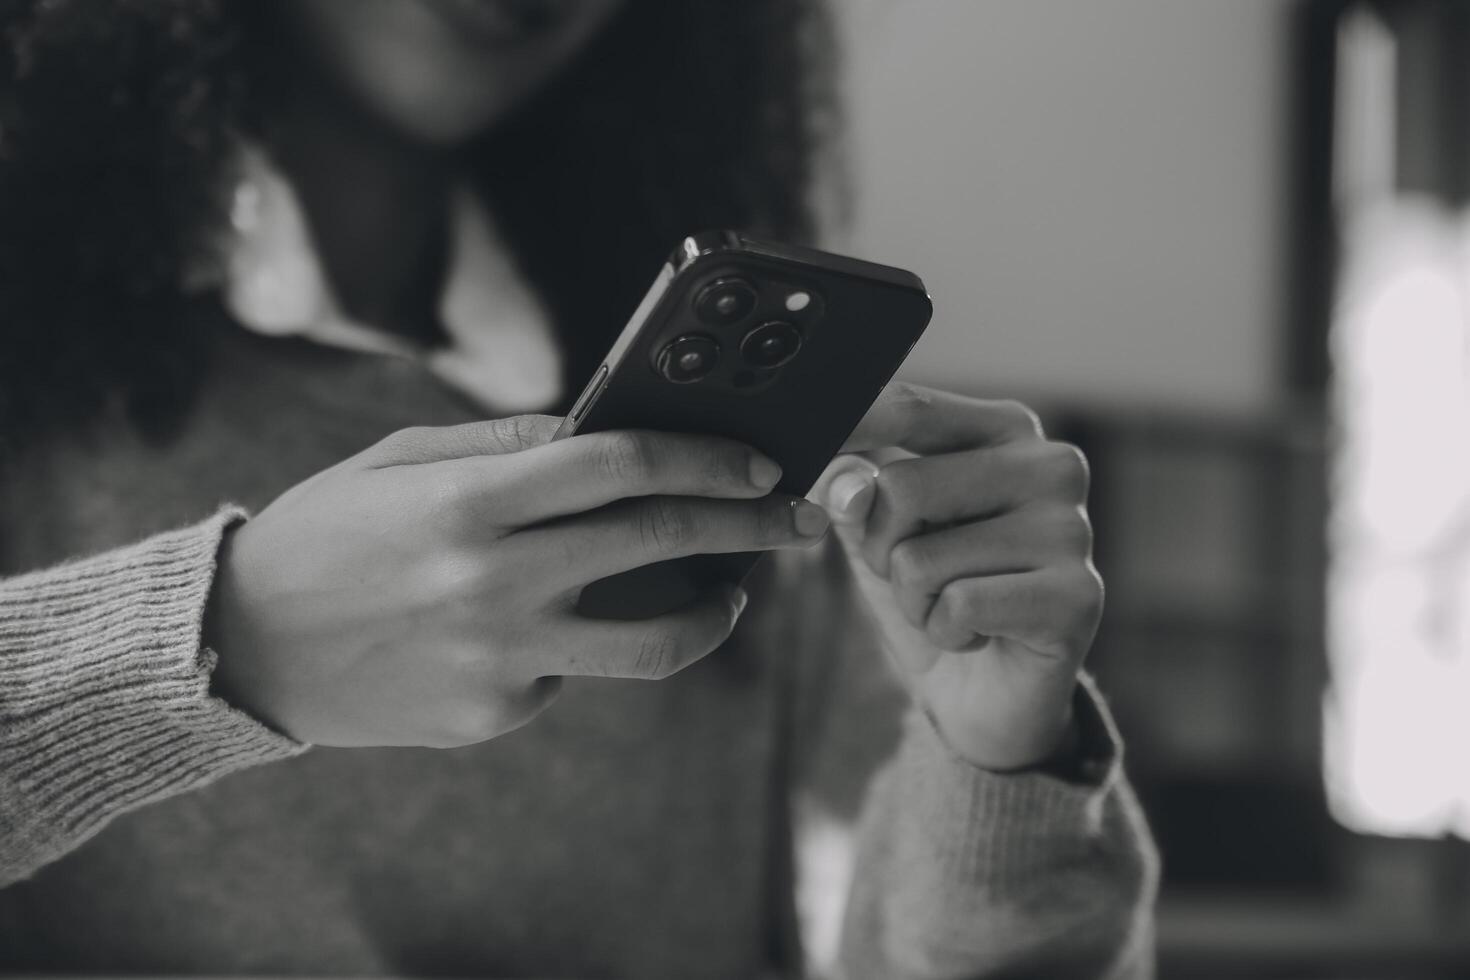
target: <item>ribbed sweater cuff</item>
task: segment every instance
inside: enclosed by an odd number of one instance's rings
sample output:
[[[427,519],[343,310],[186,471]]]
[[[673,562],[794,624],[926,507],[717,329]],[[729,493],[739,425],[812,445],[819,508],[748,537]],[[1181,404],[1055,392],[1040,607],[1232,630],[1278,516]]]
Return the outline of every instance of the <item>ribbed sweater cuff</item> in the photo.
[[[981,769],[955,755],[927,718],[917,712],[910,718],[895,772],[901,774],[905,796],[928,801],[924,816],[931,824],[914,837],[944,848],[945,859],[936,863],[957,887],[981,877],[994,897],[1034,888],[1037,877],[1075,861],[1083,867],[1091,863],[1099,849],[1134,850],[1147,840],[1146,830],[1123,775],[1122,744],[1115,724],[1092,679],[1084,674],[1076,692],[1076,712],[1083,762],[1080,779],[1066,779],[1042,770],[999,774]]]
[[[1092,778],[1065,778],[1043,771],[1000,773],[983,770],[953,754],[923,713],[912,712],[897,756],[870,798],[858,873],[844,931],[843,975],[855,978],[933,978],[966,976],[1147,977],[1150,916],[1157,864],[1143,819],[1123,777],[1117,733],[1094,686],[1086,679],[1077,692],[1084,752],[1098,761]],[[1103,745],[1084,744],[1101,734]]]
[[[307,747],[274,732],[208,692],[216,655],[200,645],[201,625],[223,532],[246,515],[238,508],[226,507],[204,522],[95,557],[0,582],[0,881],[22,876],[80,844],[117,814],[197,787],[238,769],[299,754]]]

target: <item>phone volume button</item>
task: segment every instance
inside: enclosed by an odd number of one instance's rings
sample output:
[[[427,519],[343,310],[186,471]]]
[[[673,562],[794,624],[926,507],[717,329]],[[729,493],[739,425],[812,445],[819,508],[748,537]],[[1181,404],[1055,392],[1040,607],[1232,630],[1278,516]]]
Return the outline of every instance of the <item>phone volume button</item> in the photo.
[[[580,419],[585,411],[598,395],[609,373],[609,368],[608,364],[603,364],[586,387],[571,410],[569,417],[574,422]]]

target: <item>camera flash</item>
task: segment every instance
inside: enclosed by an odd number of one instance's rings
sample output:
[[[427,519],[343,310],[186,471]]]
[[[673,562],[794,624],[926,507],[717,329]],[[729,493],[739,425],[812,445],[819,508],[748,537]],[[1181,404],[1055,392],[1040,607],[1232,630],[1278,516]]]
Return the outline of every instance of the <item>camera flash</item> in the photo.
[[[811,298],[810,294],[804,291],[796,291],[787,296],[785,302],[785,308],[791,312],[798,312],[804,309],[809,305]]]

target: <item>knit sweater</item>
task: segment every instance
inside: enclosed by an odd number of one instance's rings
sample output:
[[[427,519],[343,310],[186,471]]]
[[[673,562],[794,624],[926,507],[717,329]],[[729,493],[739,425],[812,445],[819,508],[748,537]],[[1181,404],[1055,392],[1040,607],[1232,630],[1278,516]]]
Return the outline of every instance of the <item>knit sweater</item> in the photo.
[[[889,676],[849,592],[836,553],[766,562],[751,585],[752,603],[734,638],[706,660],[663,683],[569,679],[557,704],[529,726],[485,744],[451,751],[311,749],[273,732],[210,693],[215,654],[199,644],[202,613],[224,529],[298,481],[403,426],[465,422],[477,413],[413,363],[245,335],[209,317],[200,327],[213,337],[209,382],[184,428],[163,446],[143,442],[120,420],[31,450],[0,482],[0,675],[0,943],[0,971],[663,977],[741,977],[796,970],[792,813],[816,810],[857,835],[839,969],[848,977],[1148,977],[1156,859],[1123,773],[1115,730],[1090,682],[1078,691],[1083,741],[1096,764],[1076,777],[984,772],[954,757]]]

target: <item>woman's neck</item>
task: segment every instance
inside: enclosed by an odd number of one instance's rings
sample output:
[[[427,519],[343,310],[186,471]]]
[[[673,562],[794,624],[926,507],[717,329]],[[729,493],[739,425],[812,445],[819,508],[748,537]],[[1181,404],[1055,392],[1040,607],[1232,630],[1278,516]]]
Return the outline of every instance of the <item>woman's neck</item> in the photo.
[[[292,102],[267,135],[268,146],[298,193],[322,264],[343,311],[360,322],[430,345],[442,338],[436,310],[447,263],[447,197],[451,166],[447,152],[406,143],[344,102],[329,86],[305,80],[294,90]]]

